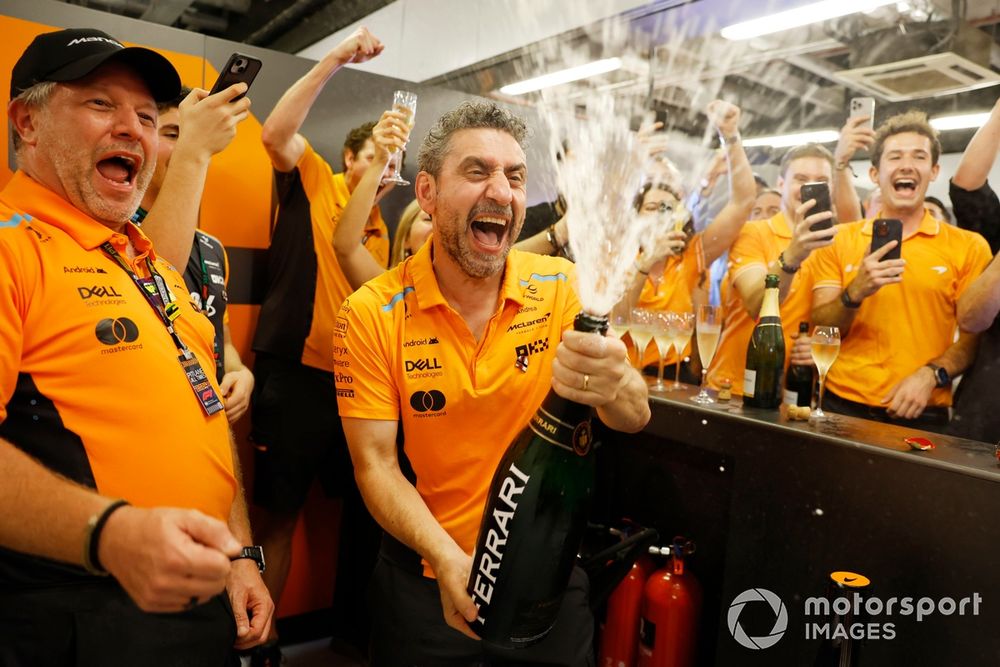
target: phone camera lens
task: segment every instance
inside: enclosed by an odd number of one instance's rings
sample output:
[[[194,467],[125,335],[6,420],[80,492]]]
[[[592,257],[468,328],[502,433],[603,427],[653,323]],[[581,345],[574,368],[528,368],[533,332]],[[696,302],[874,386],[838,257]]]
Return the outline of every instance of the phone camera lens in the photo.
[[[247,60],[242,58],[238,58],[234,63],[231,69],[232,72],[237,74],[241,73],[246,70],[247,66]]]

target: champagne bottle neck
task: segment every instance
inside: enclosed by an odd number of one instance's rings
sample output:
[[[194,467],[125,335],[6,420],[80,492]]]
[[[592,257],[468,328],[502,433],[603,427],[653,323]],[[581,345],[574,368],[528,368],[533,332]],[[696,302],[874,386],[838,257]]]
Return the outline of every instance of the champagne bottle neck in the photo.
[[[770,287],[765,289],[764,295],[760,311],[760,320],[764,320],[764,318],[780,318],[779,305],[779,289],[776,287]]]

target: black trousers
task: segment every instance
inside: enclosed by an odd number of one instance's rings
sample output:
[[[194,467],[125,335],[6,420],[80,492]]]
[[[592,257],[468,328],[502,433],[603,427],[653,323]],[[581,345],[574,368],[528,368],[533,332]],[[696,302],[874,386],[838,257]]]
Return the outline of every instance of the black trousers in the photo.
[[[371,656],[372,667],[460,667],[552,665],[571,667],[593,667],[593,617],[588,605],[589,585],[586,574],[578,567],[574,568],[553,629],[542,641],[528,648],[505,650],[491,649],[449,627],[444,620],[437,582],[394,565],[383,557],[376,566],[369,593],[374,626]]]
[[[885,408],[866,405],[843,398],[828,390],[824,393],[823,404],[824,411],[917,429],[941,433],[945,432],[949,419],[949,412],[947,407],[928,406],[919,417],[912,419],[893,418],[888,415]]]
[[[190,611],[174,614],[152,614],[141,611],[112,578],[14,593],[0,592],[0,667],[13,667],[228,667],[233,664],[232,646],[236,638],[235,623],[227,596],[223,594]]]

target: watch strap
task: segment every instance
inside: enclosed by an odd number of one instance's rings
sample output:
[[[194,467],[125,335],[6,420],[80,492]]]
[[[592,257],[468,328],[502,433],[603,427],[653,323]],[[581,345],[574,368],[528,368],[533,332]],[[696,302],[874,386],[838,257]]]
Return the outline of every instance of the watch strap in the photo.
[[[260,573],[264,573],[266,569],[266,564],[262,547],[257,545],[252,546],[244,546],[241,551],[240,554],[232,558],[231,561],[246,559],[253,560],[257,565]]]
[[[842,304],[845,308],[852,309],[857,309],[861,306],[861,302],[856,302],[852,300],[849,294],[848,290],[845,286],[841,293],[840,299]]]

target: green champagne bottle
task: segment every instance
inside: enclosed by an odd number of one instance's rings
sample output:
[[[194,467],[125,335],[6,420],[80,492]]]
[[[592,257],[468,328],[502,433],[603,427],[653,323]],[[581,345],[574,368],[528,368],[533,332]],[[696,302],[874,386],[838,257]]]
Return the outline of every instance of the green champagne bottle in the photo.
[[[758,321],[751,337],[747,350],[744,380],[744,405],[761,408],[777,408],[781,404],[783,396],[783,380],[785,353],[784,340],[779,311],[779,276],[770,273],[765,280],[765,291]]]
[[[595,462],[590,425],[591,408],[565,399],[550,391],[533,417],[508,447],[494,475],[480,527],[467,589],[479,608],[478,618],[469,625],[489,645],[505,648],[527,647],[543,638],[553,627],[584,533],[595,480]],[[575,330],[606,333],[608,319],[581,313],[574,322]]]

